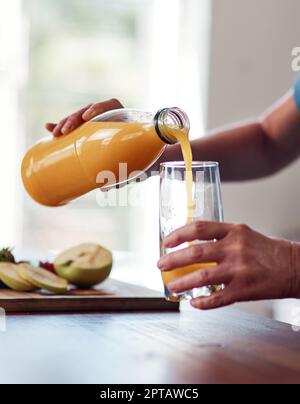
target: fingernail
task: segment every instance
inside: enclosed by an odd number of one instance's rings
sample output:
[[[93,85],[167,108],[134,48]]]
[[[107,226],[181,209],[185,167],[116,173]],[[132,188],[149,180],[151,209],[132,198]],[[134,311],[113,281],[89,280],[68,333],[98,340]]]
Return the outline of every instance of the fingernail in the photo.
[[[171,283],[167,285],[168,289],[172,292],[175,292],[177,288],[176,287],[176,283],[171,282]]]
[[[72,131],[73,127],[73,124],[69,123],[65,124],[61,130],[62,133],[65,134],[66,134]]]
[[[94,110],[90,109],[86,111],[85,111],[83,115],[82,114],[82,118],[85,120],[88,120],[92,118],[93,116],[93,111]]]
[[[163,260],[159,260],[157,264],[157,265],[160,270],[163,270],[164,268],[164,261]]]
[[[194,300],[193,299],[190,303],[193,308],[196,308],[196,304]]]
[[[170,247],[171,246],[171,242],[167,237],[163,242],[164,246],[166,247]]]

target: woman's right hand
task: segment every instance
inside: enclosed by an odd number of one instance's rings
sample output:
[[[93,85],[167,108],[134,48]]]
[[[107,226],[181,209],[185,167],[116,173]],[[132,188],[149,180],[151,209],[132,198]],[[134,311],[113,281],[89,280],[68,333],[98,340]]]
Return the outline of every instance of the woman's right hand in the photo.
[[[120,109],[124,106],[116,99],[112,99],[110,100],[89,105],[86,107],[80,110],[61,120],[58,124],[50,123],[46,123],[46,129],[52,133],[56,137],[68,134],[76,129],[84,123],[90,120],[103,113],[107,112],[111,110]]]

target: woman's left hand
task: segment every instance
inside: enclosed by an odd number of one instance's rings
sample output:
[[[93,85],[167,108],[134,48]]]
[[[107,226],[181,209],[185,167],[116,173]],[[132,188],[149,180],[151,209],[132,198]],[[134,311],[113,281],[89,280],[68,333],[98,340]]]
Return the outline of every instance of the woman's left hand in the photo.
[[[171,253],[161,258],[157,265],[161,271],[167,271],[197,263],[215,263],[217,265],[200,270],[171,282],[168,287],[171,292],[178,293],[195,288],[213,285],[225,284],[225,290],[216,293],[210,297],[193,299],[191,303],[193,307],[204,310],[222,307],[238,302],[269,299],[300,298],[300,245],[284,240],[272,239],[264,236],[243,225],[235,225],[211,222],[194,222],[170,234],[164,241],[165,248],[174,248],[184,243],[200,240],[205,241],[217,240],[218,241],[191,245],[187,248]]]

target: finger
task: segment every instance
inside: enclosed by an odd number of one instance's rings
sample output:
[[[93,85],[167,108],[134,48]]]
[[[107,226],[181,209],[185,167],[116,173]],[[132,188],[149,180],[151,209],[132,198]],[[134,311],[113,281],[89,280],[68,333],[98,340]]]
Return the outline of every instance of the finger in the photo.
[[[63,135],[63,132],[62,134],[61,130],[65,123],[67,119],[66,117],[65,119],[64,119],[58,124],[56,126],[53,130],[53,132],[52,132],[55,137],[58,137]]]
[[[53,123],[47,123],[45,126],[48,131],[53,132],[54,129],[57,125]]]
[[[107,112],[111,110],[119,109],[123,108],[123,106],[119,101],[115,99],[112,99],[105,102],[97,103],[92,105],[88,110],[83,113],[82,117],[84,121],[86,121],[90,120],[103,113]]]
[[[232,274],[228,271],[220,266],[216,266],[205,269],[200,269],[200,270],[171,282],[167,286],[171,293],[179,293],[196,288],[208,286],[213,285],[223,285],[229,284],[232,278]]]
[[[164,246],[170,248],[178,246],[186,242],[197,240],[202,240],[200,241],[208,240],[221,239],[225,237],[229,232],[232,228],[232,225],[230,224],[215,222],[196,221],[181,228],[171,233],[164,241]]]
[[[237,301],[234,296],[234,295],[225,289],[226,290],[222,291],[216,293],[209,297],[192,299],[191,304],[194,308],[202,310],[208,310],[215,309],[228,306],[235,303]]]
[[[163,271],[167,271],[172,270],[193,264],[199,263],[216,262],[220,262],[223,257],[223,252],[221,248],[215,243],[210,243],[200,244],[196,244],[189,247],[169,254],[164,256],[159,260],[158,265],[159,269]]]
[[[88,106],[82,109],[68,117],[64,125],[61,130],[61,131],[64,135],[68,134],[76,129],[82,125],[85,121],[82,116],[83,116],[84,112],[85,112],[89,109],[91,105]]]

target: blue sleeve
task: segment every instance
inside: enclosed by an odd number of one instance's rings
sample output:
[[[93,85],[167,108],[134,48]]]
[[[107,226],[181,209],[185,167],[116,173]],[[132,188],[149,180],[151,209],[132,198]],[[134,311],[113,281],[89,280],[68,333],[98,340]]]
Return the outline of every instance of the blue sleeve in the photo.
[[[300,75],[296,80],[294,86],[294,97],[296,105],[300,113]]]

